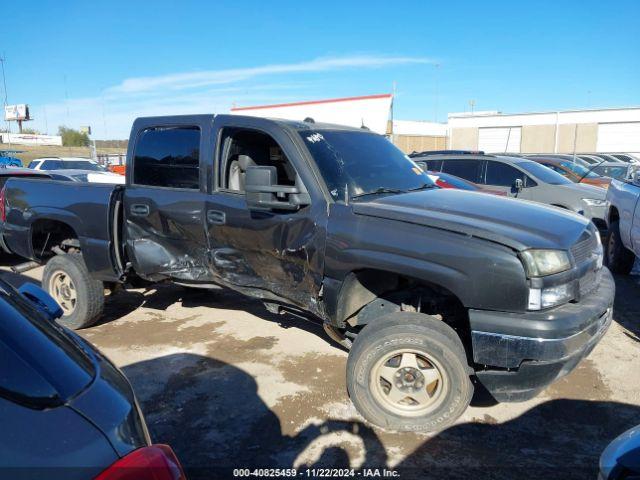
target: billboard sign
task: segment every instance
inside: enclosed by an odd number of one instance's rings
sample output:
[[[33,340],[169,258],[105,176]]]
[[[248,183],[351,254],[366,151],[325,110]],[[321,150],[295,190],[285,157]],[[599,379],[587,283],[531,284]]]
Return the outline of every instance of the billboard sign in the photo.
[[[29,112],[29,106],[26,104],[19,104],[17,105],[9,105],[5,106],[5,120],[10,121],[17,121],[28,120],[30,119]]]

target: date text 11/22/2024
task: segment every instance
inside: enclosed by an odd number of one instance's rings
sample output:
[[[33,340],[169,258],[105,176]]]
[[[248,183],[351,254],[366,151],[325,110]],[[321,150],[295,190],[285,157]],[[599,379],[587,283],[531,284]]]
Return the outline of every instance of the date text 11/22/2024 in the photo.
[[[267,477],[291,477],[318,478],[353,478],[357,477],[368,478],[396,478],[400,477],[399,472],[393,469],[379,468],[347,469],[348,468],[309,468],[302,470],[288,468],[288,469],[271,468],[245,469],[241,468],[232,470],[234,478],[247,477],[256,477],[260,478]]]

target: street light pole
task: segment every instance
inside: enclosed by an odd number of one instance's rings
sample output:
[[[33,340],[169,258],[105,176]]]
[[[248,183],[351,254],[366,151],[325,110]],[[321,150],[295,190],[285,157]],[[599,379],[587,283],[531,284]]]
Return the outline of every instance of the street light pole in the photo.
[[[5,115],[5,122],[7,126],[7,134],[9,149],[11,149],[11,135],[10,122],[6,118],[6,107],[8,104],[8,95],[6,83],[5,68],[4,64],[6,59],[3,55],[0,59],[0,64],[2,72],[3,83],[4,91],[4,102],[5,112],[2,113]]]

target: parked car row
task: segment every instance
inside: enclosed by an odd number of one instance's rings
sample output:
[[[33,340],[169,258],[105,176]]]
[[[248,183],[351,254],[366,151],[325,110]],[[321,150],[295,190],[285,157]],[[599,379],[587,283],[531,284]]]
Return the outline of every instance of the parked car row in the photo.
[[[425,165],[429,171],[451,174],[489,189],[502,192],[505,196],[542,203],[579,213],[589,219],[601,230],[606,230],[605,212],[606,190],[589,185],[574,183],[550,168],[532,159],[524,157],[485,154],[472,152],[454,153],[438,153],[425,152],[409,155],[416,163]]]

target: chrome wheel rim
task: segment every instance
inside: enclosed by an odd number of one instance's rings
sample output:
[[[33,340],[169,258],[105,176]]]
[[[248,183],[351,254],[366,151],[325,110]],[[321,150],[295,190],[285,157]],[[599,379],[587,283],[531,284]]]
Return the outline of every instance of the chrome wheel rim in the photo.
[[[413,417],[421,416],[437,408],[444,400],[446,392],[449,386],[441,364],[426,352],[409,349],[403,349],[394,351],[385,355],[376,363],[371,371],[370,386],[374,397],[381,406],[397,415]]]
[[[75,285],[68,274],[62,271],[57,271],[53,273],[49,282],[49,286],[48,290],[51,295],[61,307],[65,316],[71,315],[75,309],[77,301],[77,293]]]

